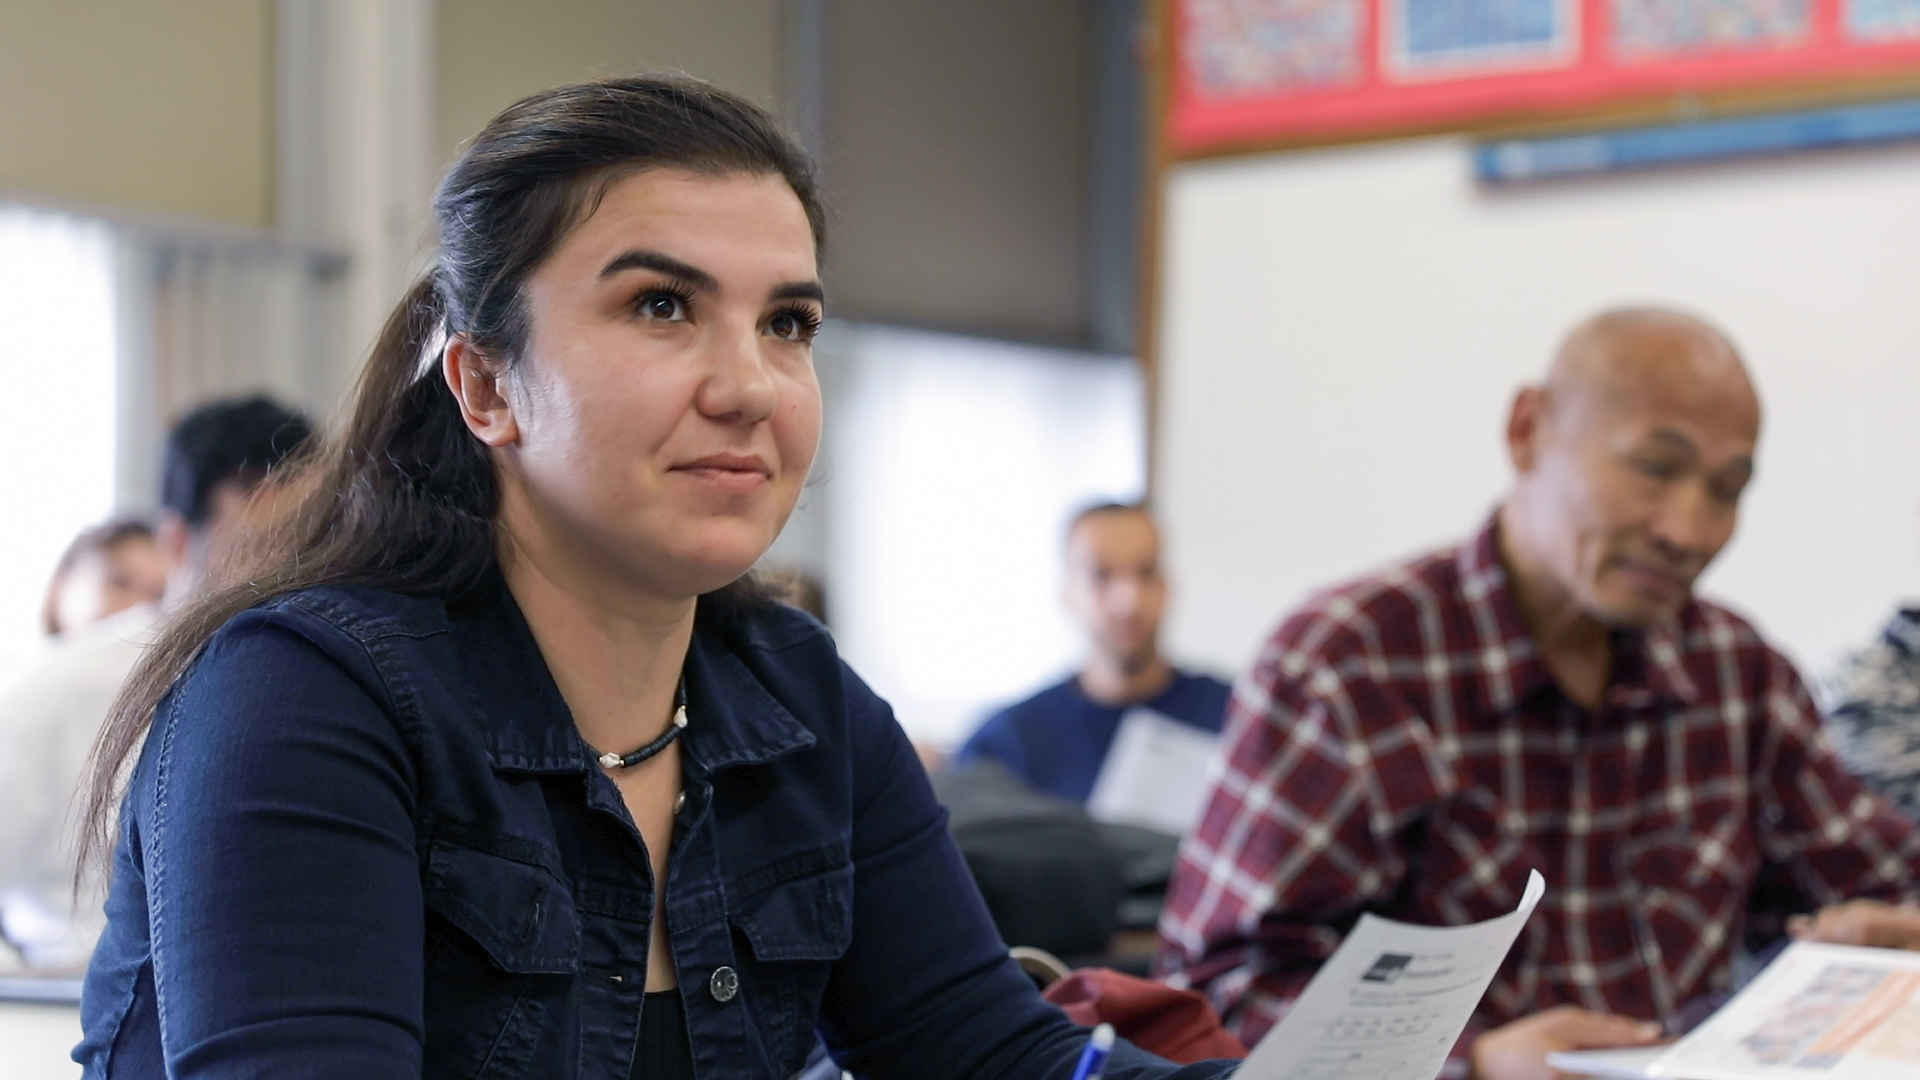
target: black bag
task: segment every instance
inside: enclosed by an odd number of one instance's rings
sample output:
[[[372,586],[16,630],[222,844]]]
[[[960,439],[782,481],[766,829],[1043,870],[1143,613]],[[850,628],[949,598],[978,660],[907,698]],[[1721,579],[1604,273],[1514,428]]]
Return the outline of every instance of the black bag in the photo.
[[[1152,929],[1174,860],[1178,840],[1145,829],[1094,822],[1079,806],[1029,788],[996,762],[985,762],[933,776],[935,792],[950,813],[949,826],[1005,942],[1035,947],[1065,958],[1102,955],[1118,929]]]

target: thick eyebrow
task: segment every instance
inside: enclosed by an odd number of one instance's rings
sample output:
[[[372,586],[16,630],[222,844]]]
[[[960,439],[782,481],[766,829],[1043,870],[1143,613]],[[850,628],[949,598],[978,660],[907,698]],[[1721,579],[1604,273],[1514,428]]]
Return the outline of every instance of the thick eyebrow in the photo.
[[[811,300],[825,304],[824,289],[818,281],[794,281],[777,286],[769,293],[769,301],[776,301],[800,299]]]
[[[601,271],[599,277],[604,280],[626,271],[637,269],[648,269],[676,278],[702,292],[714,292],[719,290],[719,283],[713,276],[698,268],[656,251],[635,249],[627,251],[615,257]]]
[[[717,292],[720,288],[719,282],[709,273],[658,251],[637,249],[624,252],[608,262],[599,275],[602,280],[630,270],[647,269],[682,280],[702,292]],[[769,301],[804,299],[825,303],[824,287],[817,281],[795,281],[779,285],[770,291]]]

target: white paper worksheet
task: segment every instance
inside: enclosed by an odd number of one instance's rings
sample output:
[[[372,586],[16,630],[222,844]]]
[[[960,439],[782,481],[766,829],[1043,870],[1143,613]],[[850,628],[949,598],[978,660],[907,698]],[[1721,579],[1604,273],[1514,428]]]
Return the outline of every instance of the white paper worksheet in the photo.
[[[1545,880],[1534,870],[1515,912],[1471,926],[1423,928],[1365,914],[1316,974],[1293,1007],[1251,1052],[1236,1080],[1425,1080],[1436,1075],[1543,893]]]
[[[1600,1080],[1651,1080],[1653,1074],[1650,1070],[1670,1049],[1666,1044],[1644,1047],[1612,1048],[1553,1052],[1547,1055],[1546,1064],[1571,1076],[1594,1077]]]
[[[1097,820],[1145,826],[1177,837],[1194,827],[1204,809],[1219,745],[1219,736],[1181,722],[1145,706],[1134,706],[1124,714],[1087,803],[1087,812]]]

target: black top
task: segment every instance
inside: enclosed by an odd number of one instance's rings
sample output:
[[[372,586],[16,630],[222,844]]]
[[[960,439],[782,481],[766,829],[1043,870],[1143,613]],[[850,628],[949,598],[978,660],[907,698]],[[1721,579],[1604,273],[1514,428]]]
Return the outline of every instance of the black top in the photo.
[[[639,1039],[630,1074],[630,1080],[693,1080],[694,1075],[683,1002],[679,990],[646,993],[642,1009]]]

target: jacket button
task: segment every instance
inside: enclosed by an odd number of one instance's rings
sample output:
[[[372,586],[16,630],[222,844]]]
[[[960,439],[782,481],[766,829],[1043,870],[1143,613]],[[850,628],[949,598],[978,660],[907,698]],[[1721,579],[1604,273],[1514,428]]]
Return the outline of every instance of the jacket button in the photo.
[[[715,1000],[722,1003],[729,1002],[737,995],[739,988],[739,979],[735,970],[727,966],[723,966],[714,970],[709,981],[710,993]]]

